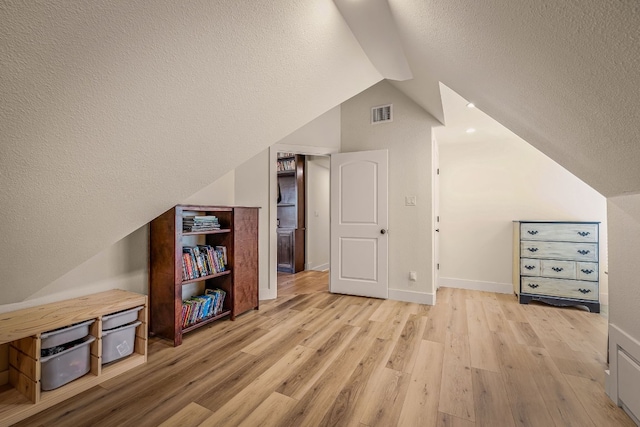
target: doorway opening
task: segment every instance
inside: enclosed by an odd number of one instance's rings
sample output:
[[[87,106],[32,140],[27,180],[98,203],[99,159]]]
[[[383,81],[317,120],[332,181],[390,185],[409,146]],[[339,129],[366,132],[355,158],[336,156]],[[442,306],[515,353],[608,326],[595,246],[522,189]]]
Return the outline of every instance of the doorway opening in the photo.
[[[309,147],[278,144],[271,147],[270,154],[270,184],[271,190],[269,219],[270,233],[269,269],[270,273],[269,294],[274,299],[278,294],[278,283],[285,283],[289,275],[307,271],[328,271],[330,266],[329,248],[330,244],[330,155],[334,150],[320,147]]]

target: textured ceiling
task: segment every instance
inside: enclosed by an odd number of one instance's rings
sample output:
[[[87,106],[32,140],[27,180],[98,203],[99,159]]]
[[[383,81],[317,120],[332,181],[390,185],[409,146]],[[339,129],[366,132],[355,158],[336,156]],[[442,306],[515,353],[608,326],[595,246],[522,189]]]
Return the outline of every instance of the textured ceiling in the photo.
[[[546,0],[515,2],[511,0],[490,0],[479,2],[456,0],[389,0],[414,77],[413,81],[397,84],[405,93],[417,100],[425,93],[434,92],[434,81],[441,81],[465,98],[473,101],[486,113],[565,167],[605,196],[640,190],[640,4],[635,0],[604,1],[592,0],[558,2]]]
[[[196,1],[112,2],[110,1],[0,2],[0,210],[2,243],[0,247],[0,304],[20,301],[203,187],[258,152],[381,79],[331,1]]]

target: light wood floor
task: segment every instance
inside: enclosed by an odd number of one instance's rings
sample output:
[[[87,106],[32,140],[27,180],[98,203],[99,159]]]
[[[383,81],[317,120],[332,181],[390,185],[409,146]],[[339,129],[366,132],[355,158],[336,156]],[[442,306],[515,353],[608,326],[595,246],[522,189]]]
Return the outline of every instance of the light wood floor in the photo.
[[[514,296],[443,288],[438,291],[436,306],[328,294],[326,273],[306,272],[293,276],[280,276],[279,299],[261,304],[261,309],[241,316],[234,322],[222,321],[187,335],[182,346],[175,349],[160,339],[151,339],[148,364],[22,422],[23,426],[197,426],[461,426],[634,426],[633,422],[607,398],[603,390],[606,355],[606,320],[601,316],[576,309],[564,309],[535,304],[518,305]]]

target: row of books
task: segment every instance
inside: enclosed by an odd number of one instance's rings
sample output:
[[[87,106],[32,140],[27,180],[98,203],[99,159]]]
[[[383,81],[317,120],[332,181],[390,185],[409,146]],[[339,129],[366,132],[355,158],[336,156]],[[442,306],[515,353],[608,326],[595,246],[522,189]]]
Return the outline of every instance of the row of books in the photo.
[[[216,230],[221,228],[219,221],[217,217],[212,215],[208,215],[204,216],[202,215],[200,216],[187,216],[183,218],[183,232],[190,232],[209,231]]]
[[[277,165],[277,171],[291,171],[295,170],[295,159],[290,159],[288,160],[278,160]]]
[[[215,248],[209,245],[198,245],[196,246],[183,246],[183,251],[182,276],[183,280],[191,280],[225,271],[227,263],[227,250],[225,246],[216,246]]]
[[[184,328],[210,317],[220,314],[223,310],[226,292],[220,289],[207,289],[204,295],[195,296],[183,301],[182,310],[182,327]]]

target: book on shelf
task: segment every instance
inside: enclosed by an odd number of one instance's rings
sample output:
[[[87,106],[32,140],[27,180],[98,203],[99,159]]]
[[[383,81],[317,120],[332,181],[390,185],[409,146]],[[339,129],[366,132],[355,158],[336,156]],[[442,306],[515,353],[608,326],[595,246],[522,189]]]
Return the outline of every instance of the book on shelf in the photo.
[[[218,230],[221,228],[219,221],[217,217],[212,215],[202,215],[198,216],[185,216],[183,219],[183,232],[198,232]]]
[[[206,289],[205,294],[194,296],[183,301],[182,307],[181,320],[182,327],[185,328],[213,316],[220,314],[223,310],[226,292],[220,289]]]
[[[183,246],[183,254],[182,277],[183,281],[195,279],[226,271],[227,259],[227,251],[225,246],[216,246],[215,248],[209,245],[198,245],[194,246]]]
[[[277,171],[294,171],[296,166],[295,163],[295,159],[289,159],[285,160],[278,160],[277,163]]]

